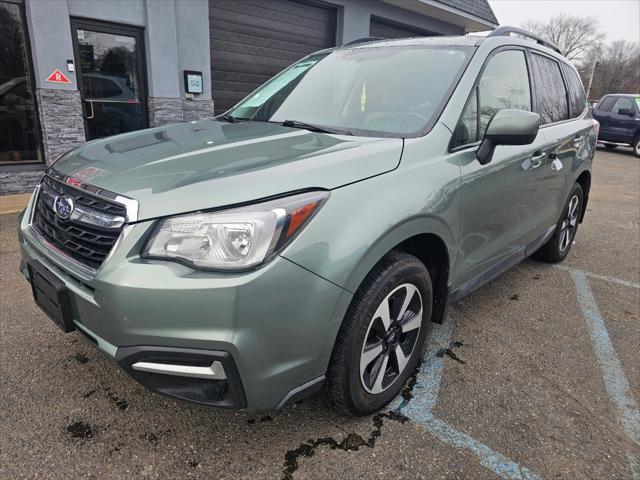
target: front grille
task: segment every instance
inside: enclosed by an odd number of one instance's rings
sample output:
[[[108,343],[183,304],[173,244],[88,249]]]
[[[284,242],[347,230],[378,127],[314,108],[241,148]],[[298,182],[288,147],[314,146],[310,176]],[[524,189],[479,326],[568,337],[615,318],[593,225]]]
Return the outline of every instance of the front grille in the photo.
[[[96,196],[87,194],[74,188],[68,186],[46,175],[43,179],[44,186],[52,190],[58,195],[66,195],[73,198],[75,204],[85,206],[89,208],[100,212],[125,217],[126,211],[124,205],[104,200]]]
[[[46,175],[41,185],[34,211],[32,226],[40,236],[66,255],[95,271],[100,267],[112,249],[122,231],[122,226],[107,228],[90,222],[91,215],[96,214],[103,218],[114,218],[119,217],[126,218],[126,209],[123,205],[100,198],[64,184]],[[60,195],[71,199],[76,209],[83,211],[85,215],[80,218],[63,219],[57,215],[54,209],[55,199]]]

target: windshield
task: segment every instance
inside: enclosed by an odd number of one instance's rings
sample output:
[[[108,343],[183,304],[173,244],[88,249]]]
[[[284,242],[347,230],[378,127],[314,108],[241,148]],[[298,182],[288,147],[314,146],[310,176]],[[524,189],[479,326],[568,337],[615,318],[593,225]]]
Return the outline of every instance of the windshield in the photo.
[[[344,49],[312,55],[291,66],[258,89],[229,112],[234,117],[253,120],[279,122],[290,121],[302,122],[325,128],[362,135],[403,136],[418,133],[433,121],[463,70],[469,50],[459,47],[408,46],[384,46],[384,47]]]

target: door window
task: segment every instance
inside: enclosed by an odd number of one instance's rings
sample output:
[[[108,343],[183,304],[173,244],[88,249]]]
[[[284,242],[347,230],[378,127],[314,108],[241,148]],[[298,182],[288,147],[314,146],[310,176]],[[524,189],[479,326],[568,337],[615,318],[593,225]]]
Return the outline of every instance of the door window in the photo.
[[[634,107],[631,99],[626,97],[618,97],[614,104],[612,108],[612,112],[616,114],[620,114],[620,109],[627,109],[634,113]]]
[[[490,120],[496,112],[502,109],[510,109],[531,110],[531,99],[529,80],[524,52],[520,50],[508,50],[499,52],[490,58],[464,110],[456,131],[454,147],[458,147],[475,143],[481,140]]]
[[[477,89],[474,90],[465,107],[464,111],[457,128],[456,129],[455,146],[461,146],[476,143],[478,138]]]
[[[568,65],[563,63],[562,66],[567,82],[571,111],[571,117],[574,118],[580,115],[585,109],[587,105],[586,95],[585,94],[582,83],[577,73]]]
[[[23,18],[20,5],[0,1],[0,164],[13,164],[26,161],[42,161],[42,154],[35,100],[35,89],[32,81],[27,46],[26,24]]]
[[[569,108],[567,92],[558,62],[548,57],[533,53],[531,56],[532,76],[535,86],[535,97],[536,111],[541,117],[541,124],[553,123],[569,119]]]
[[[609,96],[602,100],[598,103],[596,108],[598,111],[605,112],[610,112],[616,100],[616,97]]]

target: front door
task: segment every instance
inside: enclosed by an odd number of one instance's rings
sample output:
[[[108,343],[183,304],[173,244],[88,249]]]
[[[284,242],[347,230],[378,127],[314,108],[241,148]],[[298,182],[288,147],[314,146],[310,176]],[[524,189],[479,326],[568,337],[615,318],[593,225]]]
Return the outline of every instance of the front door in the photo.
[[[461,259],[456,268],[456,286],[482,283],[494,274],[516,262],[524,256],[524,247],[533,237],[540,220],[535,205],[536,185],[532,176],[542,157],[546,144],[541,132],[532,144],[520,146],[496,146],[492,161],[486,165],[480,165],[476,158],[476,152],[491,118],[499,110],[509,108],[531,111],[530,84],[524,50],[518,49],[497,51],[488,61],[466,106],[456,132],[454,147],[461,171],[462,191],[460,242]]]
[[[141,29],[81,20],[72,20],[72,28],[78,84],[82,100],[86,139],[89,140],[146,128],[148,125],[144,68],[143,39]]]
[[[636,124],[636,103],[630,95],[629,97],[618,97],[615,102],[611,110],[609,130],[613,138],[618,140],[612,140],[622,143],[633,143]]]

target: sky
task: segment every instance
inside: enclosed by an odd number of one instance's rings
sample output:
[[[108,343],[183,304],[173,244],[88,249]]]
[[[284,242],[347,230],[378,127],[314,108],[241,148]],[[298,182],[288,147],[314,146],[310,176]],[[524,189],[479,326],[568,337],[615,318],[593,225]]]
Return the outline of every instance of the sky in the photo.
[[[504,25],[519,26],[525,21],[531,19],[544,21],[559,14],[567,14],[596,17],[599,21],[601,30],[605,33],[607,42],[624,39],[630,41],[640,42],[640,0],[488,0],[500,24]]]

